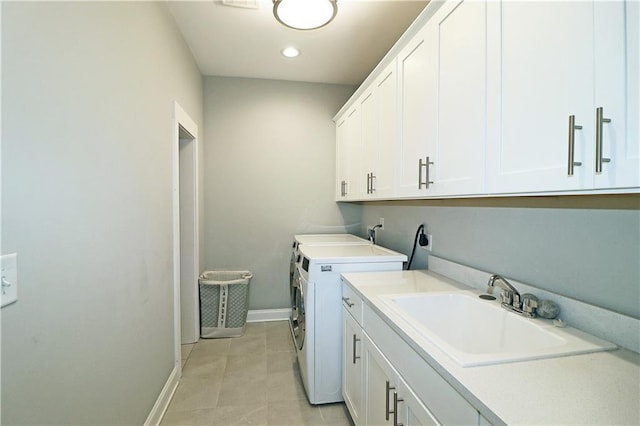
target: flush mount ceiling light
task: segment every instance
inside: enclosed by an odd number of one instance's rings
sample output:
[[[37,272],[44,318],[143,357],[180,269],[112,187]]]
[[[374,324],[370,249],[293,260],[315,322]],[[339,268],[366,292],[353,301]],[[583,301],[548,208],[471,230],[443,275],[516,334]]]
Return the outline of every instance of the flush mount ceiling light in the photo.
[[[273,9],[273,13],[276,19],[282,24],[290,28],[300,30],[311,30],[323,27],[333,20],[337,13],[337,0],[273,0],[274,5]]]

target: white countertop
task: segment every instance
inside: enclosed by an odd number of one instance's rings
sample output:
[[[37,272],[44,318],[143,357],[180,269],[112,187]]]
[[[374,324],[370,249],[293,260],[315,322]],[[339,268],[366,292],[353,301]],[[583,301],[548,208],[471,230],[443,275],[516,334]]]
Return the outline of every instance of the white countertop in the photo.
[[[427,363],[439,373],[492,424],[562,425],[569,424],[640,425],[640,354],[622,348],[612,351],[502,364],[463,368],[428,340],[423,337],[398,314],[379,299],[379,295],[439,291],[466,290],[477,291],[438,274],[428,271],[389,271],[391,272],[349,273],[342,274],[346,281],[381,318],[387,322]]]

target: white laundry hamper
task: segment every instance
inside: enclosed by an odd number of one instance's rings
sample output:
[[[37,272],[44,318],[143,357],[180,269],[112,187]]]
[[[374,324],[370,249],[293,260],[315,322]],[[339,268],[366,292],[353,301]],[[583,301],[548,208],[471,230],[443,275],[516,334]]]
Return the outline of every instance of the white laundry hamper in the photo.
[[[249,271],[209,270],[202,273],[199,278],[200,314],[201,338],[210,338],[238,337],[244,335],[249,301],[249,285],[253,274]]]

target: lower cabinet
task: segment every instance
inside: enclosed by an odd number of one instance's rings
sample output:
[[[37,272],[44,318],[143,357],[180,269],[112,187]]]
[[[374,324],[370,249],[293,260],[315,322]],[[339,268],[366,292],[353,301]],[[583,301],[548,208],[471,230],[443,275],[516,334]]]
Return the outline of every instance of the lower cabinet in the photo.
[[[354,293],[343,283],[343,297],[345,301],[343,313],[343,396],[347,407],[355,425],[387,425],[391,426],[432,425],[489,425],[475,408],[470,404],[387,324],[369,307],[360,300],[355,300]],[[361,306],[361,312],[356,309],[357,316],[352,315],[353,306]]]

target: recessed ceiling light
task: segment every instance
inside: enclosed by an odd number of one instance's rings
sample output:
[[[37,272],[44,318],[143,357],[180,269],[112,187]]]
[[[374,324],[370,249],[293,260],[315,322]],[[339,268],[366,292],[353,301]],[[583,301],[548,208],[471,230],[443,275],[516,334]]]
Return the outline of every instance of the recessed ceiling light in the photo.
[[[298,56],[299,56],[300,53],[298,49],[294,47],[285,47],[281,52],[283,56],[290,58],[294,58]]]

